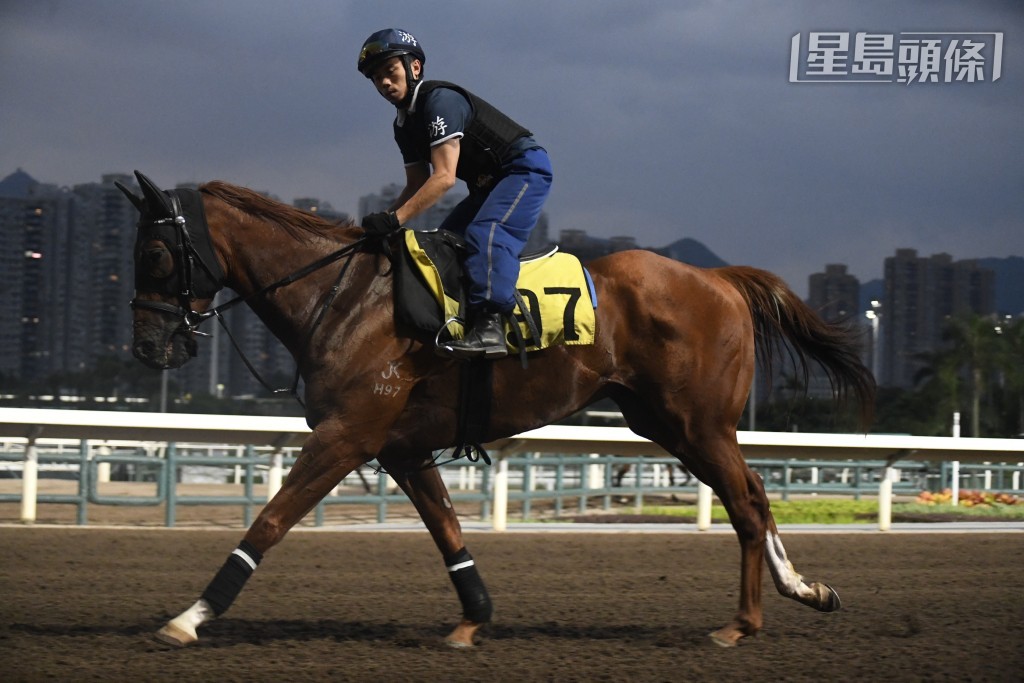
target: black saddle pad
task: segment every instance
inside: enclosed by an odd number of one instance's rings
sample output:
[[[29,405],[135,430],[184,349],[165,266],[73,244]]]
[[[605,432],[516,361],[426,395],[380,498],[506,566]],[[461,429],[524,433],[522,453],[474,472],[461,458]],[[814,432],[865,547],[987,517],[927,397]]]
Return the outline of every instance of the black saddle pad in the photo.
[[[436,283],[428,283],[409,250],[413,246],[407,241],[403,243],[395,271],[395,306],[397,324],[434,336],[456,309],[460,318],[465,319],[466,296],[469,284],[463,269],[466,253],[465,243],[459,235],[443,230],[410,232],[406,234],[428,258],[439,276],[442,295],[448,306],[447,317],[435,291]],[[520,256],[520,261],[525,263],[550,256],[558,250],[556,245],[549,246]]]
[[[395,305],[396,322],[413,330],[434,335],[445,322],[443,309],[430,290],[408,251],[403,244],[400,256],[396,261],[395,276]],[[459,236],[452,232],[439,230],[430,232],[416,232],[416,240],[430,258],[440,275],[445,292],[460,302],[465,300],[466,286],[461,265],[465,255],[465,245]]]

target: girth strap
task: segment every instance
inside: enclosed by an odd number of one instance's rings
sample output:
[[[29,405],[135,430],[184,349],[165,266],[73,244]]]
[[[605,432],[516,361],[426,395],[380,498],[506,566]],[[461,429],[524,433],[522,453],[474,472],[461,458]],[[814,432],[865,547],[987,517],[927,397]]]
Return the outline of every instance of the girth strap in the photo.
[[[493,380],[493,362],[482,359],[475,359],[461,364],[460,371],[460,389],[458,399],[457,446],[452,456],[454,460],[464,457],[473,462],[482,458],[486,464],[491,465],[491,460],[481,443],[485,438],[490,425],[490,416]]]

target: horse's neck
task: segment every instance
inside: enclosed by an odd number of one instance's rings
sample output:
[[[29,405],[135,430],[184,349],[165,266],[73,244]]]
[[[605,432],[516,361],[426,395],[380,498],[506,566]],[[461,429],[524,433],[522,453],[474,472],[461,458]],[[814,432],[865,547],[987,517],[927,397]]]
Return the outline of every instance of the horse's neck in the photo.
[[[367,286],[367,262],[373,260],[359,254],[346,256],[288,284],[275,288],[270,292],[260,295],[260,290],[293,274],[346,245],[321,238],[312,238],[306,243],[299,242],[274,227],[255,223],[231,232],[228,249],[233,261],[229,264],[227,285],[247,299],[246,303],[278,339],[295,355],[302,354],[321,310],[343,268],[345,272],[331,308],[346,310]]]

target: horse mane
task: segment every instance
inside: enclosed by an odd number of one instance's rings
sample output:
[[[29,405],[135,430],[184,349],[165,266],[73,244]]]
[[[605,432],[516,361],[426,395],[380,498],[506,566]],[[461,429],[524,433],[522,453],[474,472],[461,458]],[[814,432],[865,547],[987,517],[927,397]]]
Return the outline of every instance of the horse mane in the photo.
[[[282,203],[250,189],[217,180],[201,184],[198,191],[216,198],[245,213],[277,225],[295,239],[301,241],[310,235],[321,237],[329,236],[337,227],[354,227],[352,220],[336,221],[327,220],[307,211]]]

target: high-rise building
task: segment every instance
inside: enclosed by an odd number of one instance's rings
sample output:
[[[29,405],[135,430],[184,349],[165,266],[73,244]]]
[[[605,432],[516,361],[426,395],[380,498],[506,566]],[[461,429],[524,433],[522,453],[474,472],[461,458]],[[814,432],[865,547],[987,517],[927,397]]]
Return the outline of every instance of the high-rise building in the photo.
[[[919,257],[914,249],[899,249],[894,256],[885,259],[884,273],[885,291],[881,321],[882,346],[881,383],[904,388],[913,388],[916,374],[927,364],[922,355],[942,348],[942,330],[952,316],[970,314],[987,315],[995,312],[995,278],[992,270],[979,267],[974,260],[954,261],[949,254],[942,253],[927,257]]]
[[[847,266],[842,264],[826,264],[824,273],[815,273],[809,276],[809,293],[808,304],[827,322],[847,321],[858,315],[860,283],[858,279],[847,271]]]
[[[317,198],[307,197],[303,198],[296,198],[293,202],[293,206],[308,212],[313,213],[329,221],[338,222],[348,221],[349,217],[347,213],[336,211],[329,202],[322,201]]]
[[[138,212],[114,184],[115,180],[129,187],[134,187],[134,178],[125,174],[109,174],[102,176],[102,182],[75,185],[73,189],[75,204],[75,224],[90,236],[87,242],[82,234],[81,248],[88,250],[90,261],[90,289],[92,323],[88,342],[95,356],[110,354],[122,356],[130,352],[132,320],[132,312],[128,304],[134,293],[133,251],[137,230]]]
[[[420,215],[408,221],[405,227],[415,230],[432,230],[438,228],[452,210],[467,195],[451,192],[444,195],[436,204]],[[388,210],[399,196],[403,187],[393,183],[383,187],[379,193],[365,195],[359,198],[358,209],[360,218],[369,214]]]
[[[858,279],[847,271],[847,266],[843,264],[826,264],[824,272],[815,273],[809,276],[809,296],[806,303],[819,314],[824,321],[852,328],[862,333],[859,335],[862,361],[870,367],[873,350],[873,338],[859,311],[860,284]],[[825,375],[816,367],[812,367],[807,390],[809,395],[820,397],[832,396],[832,386]],[[784,361],[783,366],[789,371],[788,364]]]
[[[101,182],[76,185],[71,189],[40,183],[19,169],[0,182],[0,252],[5,272],[0,287],[0,372],[21,379],[41,380],[57,373],[75,372],[91,367],[98,356],[109,354],[122,355],[128,352],[131,329],[132,259],[137,214],[113,183],[117,180],[132,185],[131,177],[123,175],[104,175]]]
[[[19,169],[0,182],[0,260],[3,276],[0,280],[0,373],[13,378],[44,377],[64,368],[66,346],[82,347],[81,341],[68,343],[68,328],[85,317],[79,311],[69,311],[69,297],[77,285],[79,293],[85,291],[73,268],[75,260],[82,261],[73,248],[72,198],[66,190],[40,183]]]

